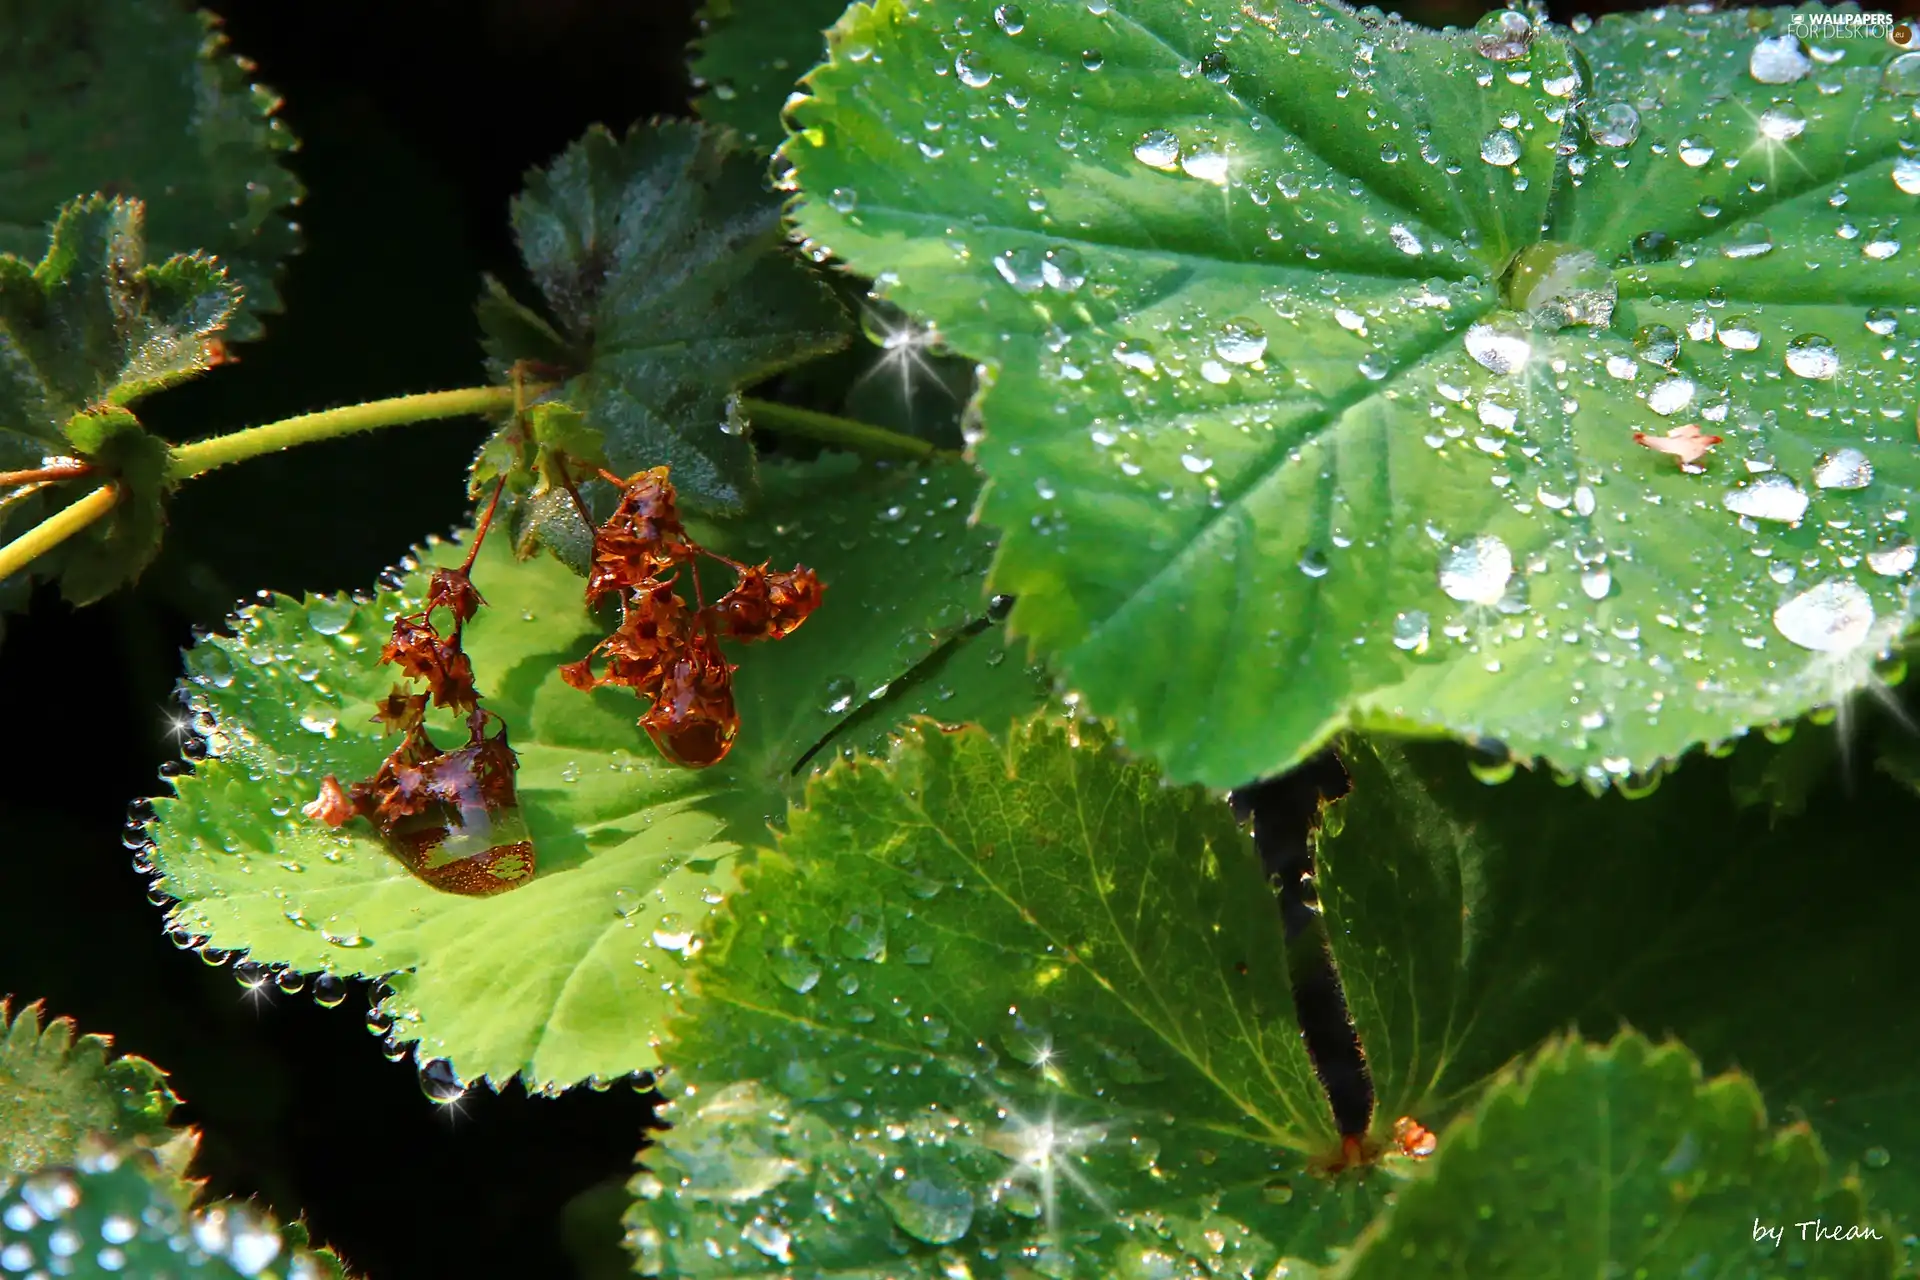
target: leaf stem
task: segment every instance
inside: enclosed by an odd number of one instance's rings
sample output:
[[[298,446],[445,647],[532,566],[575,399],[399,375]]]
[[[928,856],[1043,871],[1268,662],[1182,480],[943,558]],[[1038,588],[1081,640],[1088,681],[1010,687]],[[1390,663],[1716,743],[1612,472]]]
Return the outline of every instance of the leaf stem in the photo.
[[[302,415],[172,448],[167,478],[177,482],[226,465],[303,444],[374,429],[436,419],[513,410],[524,393],[538,394],[547,387],[521,389],[510,386],[487,386],[396,397]]]
[[[738,403],[752,424],[778,434],[786,434],[848,448],[861,453],[929,460],[958,458],[958,453],[938,447],[929,442],[860,421],[771,401],[743,397]]]
[[[0,489],[83,477],[93,472],[91,465],[76,461],[63,464],[10,472],[0,472]]]
[[[106,484],[64,508],[0,549],[0,581],[5,579],[110,512],[119,500],[119,490],[114,484]]]

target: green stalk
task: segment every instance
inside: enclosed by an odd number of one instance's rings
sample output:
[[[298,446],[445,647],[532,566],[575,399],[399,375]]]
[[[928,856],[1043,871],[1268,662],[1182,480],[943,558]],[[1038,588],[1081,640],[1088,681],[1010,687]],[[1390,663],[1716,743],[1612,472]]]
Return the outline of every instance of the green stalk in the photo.
[[[117,503],[120,495],[115,485],[106,484],[66,507],[0,549],[0,581],[5,579],[110,512]]]
[[[766,400],[743,397],[738,403],[753,426],[779,434],[787,434],[849,449],[862,454],[912,458],[921,460],[956,458],[958,453],[941,449],[926,441],[863,422]]]
[[[490,386],[403,396],[306,414],[220,436],[172,447],[167,477],[178,482],[220,467],[294,446],[379,428],[452,417],[505,412],[548,389],[543,386],[532,387]]]

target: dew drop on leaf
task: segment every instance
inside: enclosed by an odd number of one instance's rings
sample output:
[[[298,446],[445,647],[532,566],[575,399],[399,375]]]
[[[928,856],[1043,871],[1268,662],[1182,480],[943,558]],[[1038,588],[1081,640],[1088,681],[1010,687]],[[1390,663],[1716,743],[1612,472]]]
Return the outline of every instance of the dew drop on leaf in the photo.
[[[1526,55],[1533,39],[1533,24],[1525,14],[1512,10],[1500,10],[1485,15],[1475,26],[1477,52],[1482,56],[1495,61],[1513,61]]]
[[[1788,103],[1766,109],[1761,115],[1758,124],[1762,136],[1772,141],[1787,141],[1800,137],[1807,127],[1807,119],[1799,109]]]
[[[1732,351],[1752,351],[1760,345],[1761,336],[1755,324],[1745,316],[1729,317],[1719,328],[1717,338],[1721,345]]]
[[[1025,28],[1026,16],[1023,10],[1017,4],[1007,3],[996,6],[994,13],[996,24],[1009,35],[1019,35]]]
[[[1757,41],[1750,52],[1748,64],[1749,73],[1756,82],[1769,85],[1781,85],[1797,82],[1811,71],[1811,60],[1802,41],[1796,36],[1784,34],[1764,37]]]
[[[1214,339],[1214,351],[1221,359],[1234,364],[1250,364],[1260,359],[1266,351],[1268,340],[1264,330],[1251,320],[1237,319],[1225,323]]]
[[[1397,614],[1393,622],[1392,637],[1395,646],[1403,651],[1425,652],[1428,646],[1430,633],[1430,621],[1428,613],[1422,610],[1411,610]]]
[[[963,1181],[947,1165],[934,1163],[918,1173],[897,1167],[882,1176],[879,1197],[896,1224],[906,1234],[927,1244],[944,1245],[960,1240],[970,1228],[975,1210],[972,1194]]]
[[[1791,524],[1800,522],[1811,500],[1791,479],[1777,473],[1765,473],[1746,486],[1727,491],[1723,496],[1723,505],[1728,511],[1757,520]]]
[[[323,635],[337,635],[346,630],[357,612],[351,600],[329,597],[315,600],[307,608],[308,623],[312,630]]]
[[[1623,148],[1632,144],[1639,135],[1641,123],[1637,109],[1624,102],[1615,101],[1587,108],[1585,120],[1589,136],[1596,145],[1611,149]]]
[[[1488,133],[1482,140],[1479,153],[1482,160],[1490,165],[1503,166],[1514,164],[1522,154],[1520,140],[1509,130],[1501,129]]]
[[[1888,64],[1881,76],[1881,87],[1889,93],[1905,96],[1920,94],[1920,51],[1902,53]]]
[[[349,989],[346,981],[335,974],[323,972],[314,976],[312,988],[312,997],[317,1005],[323,1008],[335,1008],[345,1001]]]
[[[1821,335],[1811,334],[1793,339],[1788,345],[1785,356],[1786,367],[1795,375],[1808,379],[1830,379],[1838,372],[1840,365],[1838,353],[1830,340]]]
[[[798,994],[807,994],[817,985],[822,973],[821,966],[810,954],[790,946],[784,946],[772,952],[769,957],[770,967],[777,980]]]
[[[1773,622],[1780,634],[1794,644],[1813,651],[1834,653],[1851,651],[1866,640],[1876,616],[1868,593],[1850,578],[1834,578],[1822,582],[1789,600],[1774,611]]]
[[[1492,535],[1480,535],[1464,544],[1451,547],[1441,556],[1438,571],[1439,586],[1448,597],[1464,603],[1494,605],[1504,596],[1513,571],[1512,552],[1501,539]]]
[[[443,1058],[436,1058],[429,1061],[420,1068],[418,1078],[423,1094],[430,1100],[438,1104],[450,1104],[458,1101],[466,1092],[466,1085],[459,1077],[450,1061]]]
[[[1856,448],[1846,447],[1825,455],[1813,471],[1813,484],[1822,489],[1856,490],[1866,488],[1873,480],[1873,467],[1866,455]]]
[[[1146,132],[1135,146],[1133,153],[1136,159],[1152,168],[1163,171],[1173,171],[1179,167],[1180,149],[1177,137],[1169,130],[1157,129]]]
[[[1863,1162],[1869,1169],[1885,1169],[1891,1162],[1891,1155],[1885,1147],[1875,1146],[1868,1149],[1863,1156]]]
[[[1690,167],[1697,168],[1703,166],[1711,161],[1716,153],[1715,148],[1707,142],[1692,138],[1684,138],[1678,144],[1677,151],[1682,161]]]
[[[1516,372],[1525,365],[1531,354],[1531,344],[1525,336],[1484,323],[1476,323],[1469,327],[1464,339],[1466,350],[1477,363],[1495,374],[1506,375]]]
[[[1916,562],[1916,546],[1910,542],[1874,550],[1866,555],[1867,562],[1872,571],[1882,576],[1893,577],[1903,576],[1912,570]]]

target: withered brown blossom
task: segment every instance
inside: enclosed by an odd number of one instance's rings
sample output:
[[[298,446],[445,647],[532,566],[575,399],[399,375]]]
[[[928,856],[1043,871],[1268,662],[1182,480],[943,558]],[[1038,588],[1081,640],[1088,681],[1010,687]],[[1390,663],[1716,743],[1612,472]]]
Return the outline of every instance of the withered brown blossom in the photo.
[[[652,702],[638,722],[666,758],[689,769],[711,766],[727,756],[740,726],[730,680],[737,666],[726,661],[718,643],[722,637],[745,641],[779,639],[793,632],[821,603],[825,587],[806,565],[785,571],[740,564],[700,546],[685,530],[667,467],[658,467],[623,479],[603,472],[623,493],[614,513],[596,529],[586,596],[589,607],[614,594],[622,606],[619,626],[583,658],[559,668],[568,685],[586,692],[604,684],[634,689]],[[736,585],[712,605],[705,604],[696,568],[700,555],[725,564],[737,575]],[[679,590],[688,581],[701,607],[691,610]],[[603,660],[603,671],[595,674],[595,658]],[[586,507],[574,493],[584,519]]]
[[[402,739],[370,778],[345,787],[331,774],[323,781],[319,797],[303,808],[307,816],[337,828],[359,816],[379,829],[387,846],[415,875],[436,888],[468,895],[493,894],[530,881],[536,868],[533,845],[517,802],[514,780],[518,760],[508,745],[504,720],[480,706],[471,663],[463,648],[463,629],[485,603],[469,575],[498,503],[498,487],[462,566],[434,570],[422,611],[398,616],[379,660],[397,666],[406,678],[426,681],[427,693],[397,683],[377,705],[373,721]],[[467,744],[450,751],[441,750],[426,732],[425,717],[429,704],[466,714]],[[437,612],[452,619],[444,635],[434,621]]]

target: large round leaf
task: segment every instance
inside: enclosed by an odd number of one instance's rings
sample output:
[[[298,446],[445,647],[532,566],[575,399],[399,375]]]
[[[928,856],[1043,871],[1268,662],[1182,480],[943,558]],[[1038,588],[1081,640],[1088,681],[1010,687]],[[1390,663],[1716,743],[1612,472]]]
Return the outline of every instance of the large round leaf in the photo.
[[[786,149],[801,190],[797,224],[993,370],[977,455],[991,482],[982,515],[1008,531],[992,580],[1020,599],[1012,619],[1101,713],[1178,777],[1231,786],[1295,762],[1345,723],[1492,737],[1598,783],[1847,693],[1912,617],[1910,507],[1920,476],[1914,417],[1918,56],[1864,39],[1811,51],[1789,32],[1788,10],[1710,13],[1675,7],[1600,21],[1573,37],[1505,14],[1469,33],[1435,33],[1327,3],[1198,7],[1170,0],[875,0],[843,18]],[[1723,440],[1683,472],[1684,429]]]
[[[448,1057],[461,1075],[552,1088],[655,1066],[650,1037],[669,1007],[704,918],[732,885],[742,844],[761,838],[824,745],[830,759],[840,730],[857,742],[915,712],[1001,723],[1037,701],[1036,681],[1017,663],[992,661],[993,640],[968,622],[987,607],[980,588],[988,545],[965,521],[975,480],[961,468],[884,468],[837,456],[805,467],[768,468],[768,503],[752,518],[694,530],[704,543],[746,560],[805,561],[827,582],[826,605],[791,638],[734,652],[742,734],[723,764],[697,773],[665,764],[634,723],[643,704],[617,689],[583,695],[564,684],[556,667],[583,654],[612,624],[584,610],[581,580],[549,556],[515,563],[503,538],[489,539],[473,574],[489,605],[469,627],[467,646],[486,705],[504,717],[519,758],[518,796],[536,846],[537,872],[530,884],[490,898],[456,897],[413,878],[363,821],[332,831],[301,813],[329,772],[347,783],[369,776],[394,744],[371,723],[374,705],[395,683],[395,668],[376,664],[394,612],[419,608],[425,570],[368,600],[283,598],[243,611],[236,636],[206,640],[187,656],[211,756],[155,808],[159,885],[176,899],[170,924],[262,962],[347,974],[394,974],[386,1009],[423,1058]],[[457,564],[460,548],[436,544],[427,560]]]

